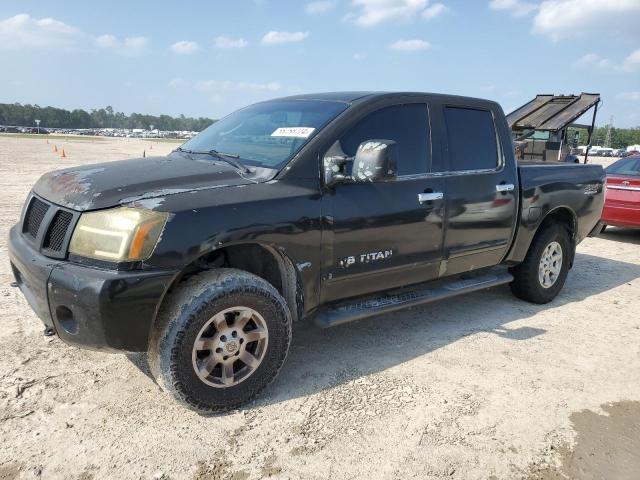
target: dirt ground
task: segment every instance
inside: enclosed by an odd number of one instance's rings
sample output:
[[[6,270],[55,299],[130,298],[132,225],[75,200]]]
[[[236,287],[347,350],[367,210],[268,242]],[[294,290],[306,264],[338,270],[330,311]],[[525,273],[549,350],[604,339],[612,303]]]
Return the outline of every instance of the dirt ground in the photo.
[[[243,410],[216,417],[199,416],[174,404],[150,378],[143,355],[112,355],[80,350],[42,335],[43,326],[11,283],[6,244],[8,229],[18,220],[23,202],[32,184],[46,171],[65,166],[167,152],[176,145],[138,140],[80,138],[72,140],[17,139],[0,135],[0,307],[3,313],[0,331],[0,478],[93,478],[298,479],[386,479],[639,478],[640,469],[640,231],[612,230],[602,238],[587,239],[578,247],[575,266],[560,297],[545,307],[517,301],[506,287],[468,295],[457,300],[325,330],[302,324],[296,326],[290,357],[277,380],[258,399]],[[67,158],[59,158],[63,147]]]

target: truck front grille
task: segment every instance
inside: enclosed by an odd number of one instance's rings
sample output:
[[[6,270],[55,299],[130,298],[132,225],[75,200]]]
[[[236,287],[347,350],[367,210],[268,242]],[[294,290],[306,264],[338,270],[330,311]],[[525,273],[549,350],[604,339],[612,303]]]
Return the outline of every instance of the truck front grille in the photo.
[[[60,207],[32,194],[28,201],[22,226],[22,231],[25,237],[31,241],[37,249],[41,251],[43,255],[55,258],[65,258],[67,252],[69,232],[73,229],[80,213]]]
[[[67,231],[73,219],[73,215],[69,212],[62,210],[58,210],[55,214],[53,219],[45,236],[43,247],[45,249],[57,252],[61,251]]]
[[[28,207],[25,217],[23,231],[33,239],[37,237],[40,227],[45,216],[49,209],[49,205],[35,197],[33,197]]]

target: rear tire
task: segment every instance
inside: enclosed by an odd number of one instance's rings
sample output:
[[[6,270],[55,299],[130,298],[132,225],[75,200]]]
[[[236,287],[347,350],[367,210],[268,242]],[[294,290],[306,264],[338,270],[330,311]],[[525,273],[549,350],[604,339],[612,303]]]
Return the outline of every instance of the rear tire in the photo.
[[[604,233],[608,226],[605,224],[603,224],[601,229],[599,233],[601,234]]]
[[[260,277],[236,269],[219,269],[198,274],[181,285],[165,299],[149,342],[149,367],[159,385],[180,403],[199,412],[221,412],[235,408],[251,400],[274,379],[285,361],[291,340],[291,316],[286,302],[273,286]]]
[[[523,262],[517,266],[510,269],[514,279],[510,286],[512,291],[515,296],[526,301],[538,304],[544,304],[553,300],[563,287],[570,267],[573,249],[568,230],[559,224],[551,223],[536,234]]]

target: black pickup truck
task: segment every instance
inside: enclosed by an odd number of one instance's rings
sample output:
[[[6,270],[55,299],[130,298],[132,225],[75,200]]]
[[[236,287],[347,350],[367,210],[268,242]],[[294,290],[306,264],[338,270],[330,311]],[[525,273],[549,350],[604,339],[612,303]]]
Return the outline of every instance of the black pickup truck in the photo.
[[[604,172],[600,166],[569,164],[516,164],[511,134],[501,107],[492,101],[436,94],[351,92],[296,96],[255,104],[228,115],[165,157],[119,161],[47,173],[36,183],[25,204],[21,221],[10,231],[9,254],[15,281],[47,329],[69,344],[108,351],[144,351],[157,382],[180,402],[198,411],[222,411],[247,402],[274,379],[286,358],[291,340],[293,321],[311,317],[323,328],[506,283],[517,297],[535,303],[548,303],[560,292],[573,261],[576,245],[597,228],[603,204]]]

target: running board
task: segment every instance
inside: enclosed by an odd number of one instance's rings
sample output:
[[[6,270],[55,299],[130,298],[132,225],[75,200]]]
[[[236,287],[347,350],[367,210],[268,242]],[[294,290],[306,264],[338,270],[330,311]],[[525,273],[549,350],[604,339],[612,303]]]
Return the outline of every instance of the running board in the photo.
[[[438,286],[426,287],[422,285],[410,290],[404,289],[403,291],[373,298],[370,297],[349,303],[341,303],[336,306],[319,311],[315,318],[316,325],[326,328],[352,321],[389,313],[410,307],[418,306],[459,295],[493,287],[512,282],[513,276],[507,272],[491,272],[469,278],[455,280],[444,283],[438,282]]]

